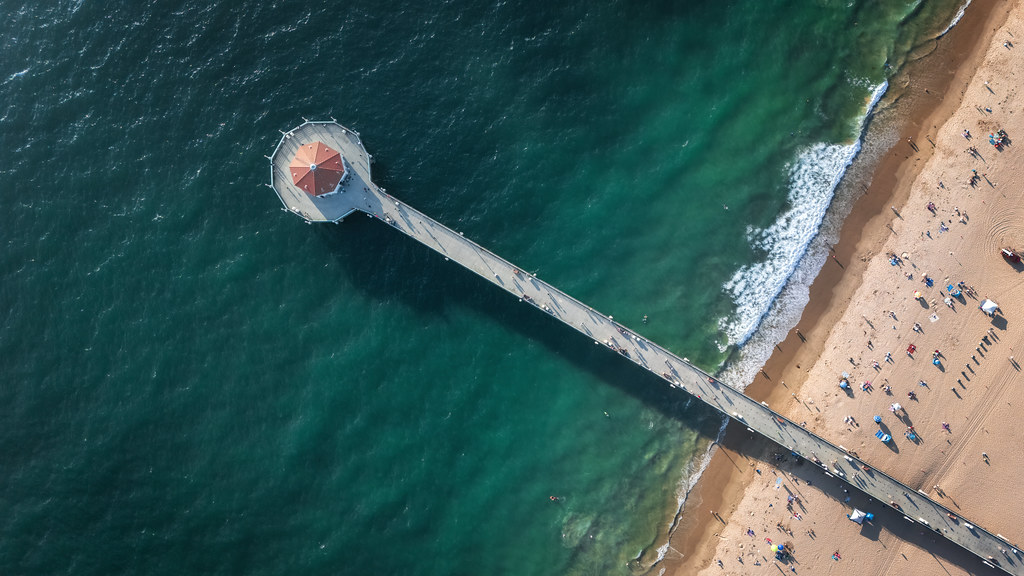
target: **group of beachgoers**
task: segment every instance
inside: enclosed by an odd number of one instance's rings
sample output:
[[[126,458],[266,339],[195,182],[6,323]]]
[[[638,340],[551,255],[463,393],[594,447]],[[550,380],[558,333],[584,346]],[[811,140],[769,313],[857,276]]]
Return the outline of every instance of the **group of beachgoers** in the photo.
[[[965,364],[951,391],[957,398],[961,398],[960,392],[967,389],[966,385],[976,373],[976,369],[999,339],[993,328],[989,328],[978,340],[975,352]],[[946,287],[938,286],[938,295],[949,308],[956,312],[955,302],[966,303],[966,298],[979,299],[975,287],[962,280],[953,283],[947,279]],[[903,436],[915,443],[919,442],[920,434],[907,420],[906,408],[894,401],[889,410],[907,427]],[[924,288],[914,291],[914,297],[925,308],[933,308],[937,303],[937,299],[928,300],[923,290],[935,288],[935,280],[926,272],[919,277]],[[890,252],[887,256],[892,266],[900,268],[906,279],[914,281],[914,273],[904,268],[910,256],[905,252],[901,254]],[[946,372],[945,357],[941,350],[937,349],[932,352],[931,364],[942,372]],[[844,371],[839,380],[839,387],[852,397],[853,393],[849,382],[854,378]],[[895,311],[886,310],[882,313],[892,322],[891,326],[894,331],[900,330],[900,318]],[[884,366],[873,358],[869,363],[876,377],[881,375]],[[914,361],[918,346],[912,342],[907,345],[906,356]],[[846,415],[842,422],[852,428],[861,426],[853,415]],[[870,394],[875,390],[872,381],[868,379],[861,382],[860,389]],[[880,388],[886,395],[893,396],[893,388],[888,379],[883,377],[884,384]],[[955,207],[951,217],[956,215],[963,224],[967,223],[966,213]],[[918,392],[912,389],[905,392],[909,401],[920,402]],[[939,208],[934,202],[928,201],[925,207],[934,216],[938,215]],[[920,323],[915,322],[911,325],[913,333],[920,336],[925,333]],[[892,352],[884,352],[884,364],[896,365]],[[920,377],[917,383],[919,388],[930,389],[926,379]],[[952,434],[951,426],[943,420],[940,426],[945,433]],[[886,444],[892,440],[890,435],[875,433]],[[884,429],[881,416],[875,415],[872,420]],[[938,315],[933,311],[928,318],[932,323],[939,320]],[[870,339],[866,341],[868,350],[875,351],[875,344]],[[861,364],[851,356],[848,361],[856,368]],[[864,320],[872,330],[875,325],[864,315]],[[965,129],[964,136],[969,139],[970,135]],[[940,233],[948,229],[943,224]],[[1011,355],[1011,364],[1016,362]],[[972,179],[977,177],[976,170]]]

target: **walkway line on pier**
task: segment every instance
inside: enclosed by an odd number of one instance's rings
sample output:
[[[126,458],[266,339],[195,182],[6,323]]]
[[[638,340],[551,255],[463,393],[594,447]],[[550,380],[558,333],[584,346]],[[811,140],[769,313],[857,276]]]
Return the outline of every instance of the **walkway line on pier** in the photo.
[[[1012,574],[1024,576],[1024,555],[1004,538],[981,528],[919,492],[868,466],[856,456],[818,436],[718,380],[667,350],[533,275],[529,274],[480,245],[394,198],[372,183],[366,183],[365,196],[370,214],[480,276],[505,291],[546,313],[593,340],[595,344],[605,346],[725,414],[798,455],[819,464],[827,474],[838,477],[882,503],[901,511],[905,517],[959,545],[982,559],[984,563]]]

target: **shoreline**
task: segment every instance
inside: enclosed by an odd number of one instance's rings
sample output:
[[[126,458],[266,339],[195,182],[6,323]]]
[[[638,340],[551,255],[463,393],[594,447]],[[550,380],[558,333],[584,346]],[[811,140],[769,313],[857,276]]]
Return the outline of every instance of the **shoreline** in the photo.
[[[994,31],[1005,21],[1007,13],[999,12],[999,0],[973,0],[966,14],[953,30],[935,41],[940,42],[948,36],[951,45],[933,51],[915,64],[924,70],[908,69],[907,74],[913,76],[917,93],[900,95],[885,112],[900,116],[900,134],[896,144],[886,152],[872,171],[872,178],[865,191],[856,199],[851,213],[844,219],[838,240],[832,251],[842,266],[827,261],[810,286],[810,299],[796,324],[807,341],[801,341],[795,329],[790,331],[764,365],[765,372],[778,374],[795,363],[810,364],[820,356],[825,337],[837,318],[846,310],[867,269],[868,259],[858,255],[877,254],[892,233],[887,227],[895,217],[885,206],[906,205],[911,188],[935,150],[935,146],[922,146],[916,155],[905,143],[909,136],[916,142],[925,142],[959,108],[967,85],[984,55]],[[748,395],[760,401],[781,403],[790,397],[789,388],[799,387],[804,379],[799,377],[800,371],[792,371],[790,385],[785,385],[758,374],[745,390]],[[948,63],[935,61],[947,52],[957,59],[951,70],[940,69]],[[975,39],[964,37],[971,33],[979,34]],[[901,115],[900,105],[910,109]]]
[[[777,406],[789,401],[808,375],[807,367],[819,358],[834,323],[846,311],[871,259],[857,255],[878,253],[892,233],[887,228],[894,217],[885,207],[906,204],[911,188],[936,149],[924,144],[916,154],[906,143],[907,136],[922,144],[933,139],[938,127],[944,124],[961,105],[968,84],[989,47],[994,31],[1002,26],[1015,4],[1007,6],[997,0],[974,0],[953,29],[921,45],[933,44],[930,52],[912,63],[890,80],[890,88],[864,137],[866,142],[885,129],[898,129],[900,137],[868,170],[870,179],[863,192],[852,201],[852,208],[842,222],[833,254],[842,267],[826,260],[809,287],[809,299],[799,318],[800,337],[793,329],[775,349],[763,368],[769,376],[759,373],[744,391],[753,398]],[[719,543],[719,533],[754,480],[753,463],[762,463],[770,443],[760,438],[752,438],[742,426],[730,424],[703,474],[688,495],[685,513],[669,536],[667,555],[648,573],[692,574],[710,565]],[[712,510],[719,513],[723,521],[710,521]],[[879,122],[883,115],[893,126]]]

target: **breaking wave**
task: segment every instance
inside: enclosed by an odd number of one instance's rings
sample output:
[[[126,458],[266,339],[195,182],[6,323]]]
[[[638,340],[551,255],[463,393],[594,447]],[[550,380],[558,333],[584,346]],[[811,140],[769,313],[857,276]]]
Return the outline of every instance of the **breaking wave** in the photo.
[[[751,245],[766,253],[766,260],[741,267],[723,287],[735,302],[735,312],[731,317],[720,319],[720,326],[727,335],[731,344],[743,345],[753,334],[796,269],[808,246],[818,233],[835,191],[845,172],[860,150],[865,125],[875,106],[888,87],[886,82],[874,88],[869,105],[860,120],[857,141],[848,145],[817,143],[803,150],[789,166],[789,188],[788,207],[770,227],[763,229],[751,228],[746,232]]]

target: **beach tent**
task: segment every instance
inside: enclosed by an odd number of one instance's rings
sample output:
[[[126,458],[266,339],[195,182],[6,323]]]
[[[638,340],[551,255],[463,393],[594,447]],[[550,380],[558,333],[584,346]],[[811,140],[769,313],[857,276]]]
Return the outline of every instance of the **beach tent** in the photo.
[[[862,511],[858,509],[854,509],[852,513],[847,515],[850,520],[862,526],[864,520],[868,515]]]
[[[981,310],[990,316],[994,315],[994,313],[1000,308],[993,300],[986,299],[981,302],[980,307]]]
[[[315,197],[333,193],[346,174],[346,169],[340,153],[318,141],[313,143],[303,145],[297,150],[289,168],[295,186]]]

